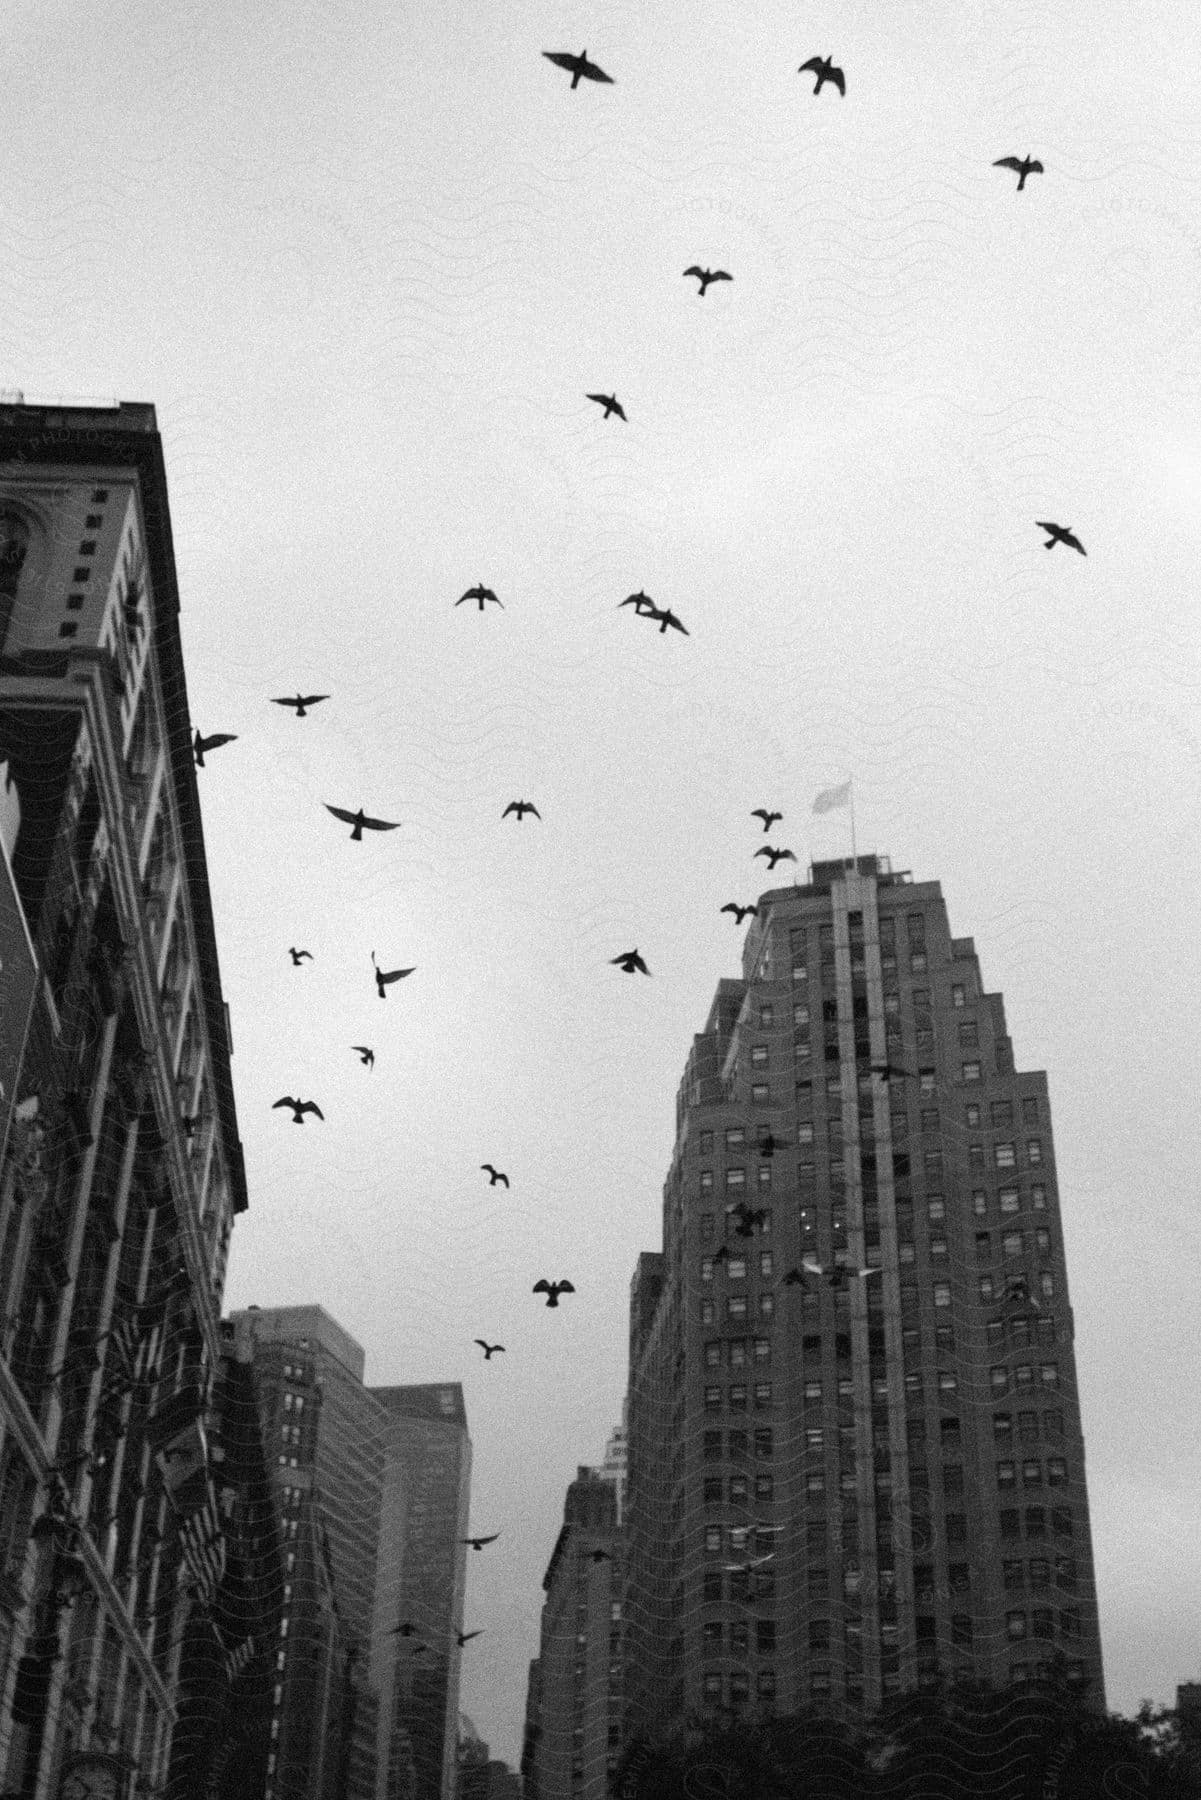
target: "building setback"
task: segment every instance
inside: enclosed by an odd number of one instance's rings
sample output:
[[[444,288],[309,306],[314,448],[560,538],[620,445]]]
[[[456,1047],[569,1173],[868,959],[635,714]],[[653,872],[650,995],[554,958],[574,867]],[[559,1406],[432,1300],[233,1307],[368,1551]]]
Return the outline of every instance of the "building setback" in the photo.
[[[830,1704],[862,1717],[893,1693],[961,1673],[1005,1684],[1033,1679],[1054,1659],[1105,1705],[1066,1266],[1045,1074],[1016,1070],[1001,995],[985,993],[972,939],[952,937],[939,885],[893,873],[884,857],[813,865],[808,884],[764,893],[745,943],[741,980],[722,980],[678,1090],[676,1146],[664,1190],[663,1251],[640,1256],[630,1302],[627,1632],[628,1730],[653,1736],[724,1713]]]
[[[0,401],[0,726],[3,954],[0,975],[0,1503],[0,1788],[36,1800],[53,1793],[79,1753],[111,1758],[120,1784],[162,1789],[170,1755],[185,1625],[213,1602],[225,1556],[205,1422],[220,1350],[218,1319],[232,1221],[247,1201],[191,744],[165,469],[153,406],[35,407]]]
[[[457,1764],[461,1649],[456,1638],[463,1625],[470,1498],[471,1451],[461,1385],[446,1383],[371,1388],[370,1393],[387,1418],[389,1454],[402,1491],[404,1556],[397,1568],[381,1575],[376,1628],[393,1649],[391,1703],[396,1724],[402,1727],[412,1748],[415,1800],[454,1800]],[[414,1630],[403,1633],[396,1628],[407,1625]]]
[[[539,1658],[531,1665],[522,1771],[526,1799],[605,1800],[622,1742],[622,1603],[623,1554],[615,1482],[599,1470],[581,1466],[565,1497],[564,1519],[545,1575]]]

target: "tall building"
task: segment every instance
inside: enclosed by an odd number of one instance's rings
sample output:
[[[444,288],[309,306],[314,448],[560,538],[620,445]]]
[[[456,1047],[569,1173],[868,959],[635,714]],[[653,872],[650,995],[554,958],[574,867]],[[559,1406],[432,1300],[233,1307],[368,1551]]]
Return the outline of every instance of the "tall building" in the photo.
[[[972,939],[952,937],[941,891],[868,856],[812,866],[808,884],[765,892],[744,945],[742,979],[721,982],[678,1089],[676,1146],[664,1189],[663,1250],[640,1257],[631,1297],[627,1633],[630,1731],[653,1733],[728,1711],[828,1703],[862,1716],[892,1694],[959,1672],[1005,1684],[1033,1679],[1054,1658],[1105,1704],[1066,1266],[1045,1074],[1016,1069],[1001,996],[985,991]]]
[[[184,1627],[212,1603],[225,1561],[205,1420],[220,1349],[218,1319],[231,1227],[247,1196],[231,1086],[229,1024],[221,988],[192,751],[165,469],[153,406],[35,407],[0,399],[0,727],[3,951],[0,955],[0,1310],[0,1789],[35,1800],[54,1792],[80,1756],[105,1759],[119,1786],[161,1787],[168,1769]]]
[[[265,1800],[381,1800],[376,1689],[371,1680],[387,1418],[363,1382],[364,1352],[319,1305],[235,1311],[228,1321],[238,1353],[255,1371],[261,1399],[264,1436],[282,1524],[284,1580]]]
[[[523,1773],[526,1796],[542,1796],[544,1800],[605,1800],[622,1741],[622,1551],[615,1484],[598,1471],[581,1465],[567,1492],[562,1525],[542,1584],[546,1595],[542,1611],[539,1658],[531,1667]]]
[[[603,1460],[596,1472],[614,1484],[617,1503],[617,1521],[620,1526],[624,1519],[627,1466],[627,1408],[623,1405],[622,1422],[614,1428],[605,1447]]]
[[[471,1450],[461,1386],[457,1382],[371,1388],[370,1393],[387,1418],[389,1452],[403,1496],[404,1557],[390,1579],[380,1581],[380,1609],[395,1657],[391,1702],[394,1716],[412,1746],[415,1800],[454,1800],[457,1760],[461,1655],[457,1634],[463,1631],[467,1549],[463,1541],[469,1529]],[[407,1624],[415,1629],[404,1636],[394,1629]]]

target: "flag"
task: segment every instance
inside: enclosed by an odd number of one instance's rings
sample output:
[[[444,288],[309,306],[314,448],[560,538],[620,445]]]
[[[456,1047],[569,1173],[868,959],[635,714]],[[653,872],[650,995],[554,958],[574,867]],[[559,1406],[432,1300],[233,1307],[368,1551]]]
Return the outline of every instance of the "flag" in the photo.
[[[824,789],[816,796],[812,810],[814,814],[821,814],[845,805],[849,802],[851,791],[851,781],[849,780],[838,786]]]

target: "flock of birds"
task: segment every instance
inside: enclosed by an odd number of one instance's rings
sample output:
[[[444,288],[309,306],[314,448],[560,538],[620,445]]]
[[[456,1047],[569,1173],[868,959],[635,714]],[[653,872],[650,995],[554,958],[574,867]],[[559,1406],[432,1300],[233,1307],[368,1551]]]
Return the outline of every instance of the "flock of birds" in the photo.
[[[782,1277],[788,1288],[813,1279],[843,1293],[851,1280],[867,1280],[882,1271],[875,1267],[850,1268],[836,1262],[824,1265],[809,1255]],[[620,602],[619,609],[633,607],[635,615],[658,625],[660,636],[670,629],[688,637],[689,630],[670,607],[660,607],[641,589]],[[571,74],[572,91],[583,81],[613,85],[613,79],[583,53],[543,52],[544,58]],[[326,803],[328,813],[351,828],[351,841],[362,842],[365,833],[398,830],[399,823]],[[846,98],[846,73],[828,57],[812,56],[797,71],[815,75],[815,96],[828,84]],[[766,1210],[740,1202],[727,1208],[736,1238],[750,1239],[767,1218]],[[1045,549],[1061,544],[1085,556],[1085,548],[1071,528],[1050,521],[1035,522],[1047,535]],[[475,601],[481,616],[490,604],[504,610],[504,603],[493,589],[479,581],[453,602],[456,608]],[[272,704],[291,709],[299,721],[331,695],[299,693],[272,698]],[[273,1103],[273,1109],[291,1109],[293,1122],[300,1126],[308,1116],[325,1119],[316,1101],[285,1095]],[[192,742],[196,767],[205,768],[205,754],[235,741],[238,734],[218,733],[205,736],[197,729]],[[697,279],[699,299],[715,284],[734,281],[730,271],[692,265],[683,271],[685,278]],[[1044,172],[1042,163],[1030,157],[1004,156],[992,165],[1016,172],[1019,193],[1031,174]],[[548,1308],[558,1308],[560,1295],[576,1293],[571,1281],[541,1278],[531,1291],[544,1297]],[[385,1000],[388,987],[416,973],[413,967],[381,970],[373,951],[371,957],[378,996]],[[627,412],[615,393],[588,392],[586,399],[603,409],[603,417],[628,423]],[[628,975],[652,973],[637,946],[612,958],[610,963]],[[543,817],[534,802],[519,798],[506,804],[501,816],[523,822],[527,814],[540,821]],[[798,861],[793,850],[763,843],[753,855],[766,860],[772,872],[781,861]],[[873,1074],[885,1080],[918,1078],[915,1072],[887,1062],[871,1065]],[[727,902],[719,911],[732,915],[737,925],[758,913],[756,905]],[[784,817],[781,812],[759,807],[750,816],[761,821],[765,836]],[[492,1186],[510,1187],[509,1176],[489,1162],[479,1165]],[[759,1139],[760,1155],[769,1158],[786,1143],[769,1132]],[[498,1533],[461,1539],[476,1552],[500,1538]],[[374,1068],[375,1055],[370,1045],[351,1045],[365,1067]],[[748,1571],[771,1559],[771,1552],[726,1567]],[[475,1338],[488,1362],[506,1346]],[[289,947],[293,967],[314,959],[306,948]],[[417,1633],[410,1620],[393,1627],[393,1633],[407,1639]],[[455,1632],[460,1647],[480,1635],[481,1631]],[[713,1262],[729,1260],[730,1250],[724,1243],[714,1254]],[[608,1560],[608,1551],[598,1548],[590,1552],[593,1562]],[[186,1117],[182,1124],[190,1137],[199,1120]],[[414,1656],[431,1650],[424,1641],[413,1648]],[[1017,1296],[1036,1306],[1031,1294]]]

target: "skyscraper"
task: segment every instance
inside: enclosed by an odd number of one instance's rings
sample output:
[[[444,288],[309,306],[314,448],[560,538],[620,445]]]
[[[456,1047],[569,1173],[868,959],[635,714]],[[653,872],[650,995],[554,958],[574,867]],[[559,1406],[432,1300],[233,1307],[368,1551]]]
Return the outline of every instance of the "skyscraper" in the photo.
[[[814,1701],[869,1713],[891,1694],[959,1672],[1005,1684],[1031,1679],[1054,1659],[1104,1705],[1073,1335],[1045,1074],[1016,1070],[1001,995],[985,991],[972,939],[952,937],[941,890],[868,857],[813,865],[808,884],[765,892],[745,942],[741,980],[722,980],[679,1085],[675,1150],[665,1186],[663,1251],[640,1257],[631,1303],[627,1616],[628,1726],[643,1733],[757,1706],[788,1713]]]
[[[5,845],[0,973],[0,1127],[8,1126],[0,1173],[0,1788],[43,1800],[81,1752],[108,1758],[147,1789],[162,1785],[167,1767],[184,1619],[211,1606],[225,1558],[204,1420],[220,1351],[218,1319],[231,1227],[247,1200],[192,752],[165,467],[153,406],[36,407],[0,400],[0,766],[0,833]]]

